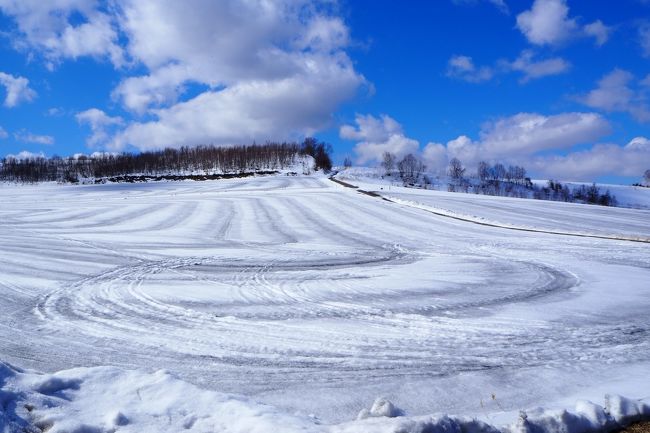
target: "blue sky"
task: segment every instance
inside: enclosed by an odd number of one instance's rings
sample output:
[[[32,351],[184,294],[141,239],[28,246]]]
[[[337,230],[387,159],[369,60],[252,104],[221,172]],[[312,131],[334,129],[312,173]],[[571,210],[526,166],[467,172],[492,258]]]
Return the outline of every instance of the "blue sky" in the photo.
[[[65,155],[103,151],[133,151],[209,143],[220,145],[277,140],[298,140],[310,134],[332,143],[338,160],[348,154],[360,164],[374,165],[384,151],[418,154],[432,171],[442,171],[451,157],[459,157],[471,172],[480,160],[524,165],[535,177],[618,182],[635,182],[650,165],[650,103],[646,100],[650,89],[650,2],[639,0],[602,1],[534,0],[338,1],[279,0],[257,4],[238,0],[177,2],[121,0],[102,2],[90,0],[0,0],[0,156],[24,152]]]

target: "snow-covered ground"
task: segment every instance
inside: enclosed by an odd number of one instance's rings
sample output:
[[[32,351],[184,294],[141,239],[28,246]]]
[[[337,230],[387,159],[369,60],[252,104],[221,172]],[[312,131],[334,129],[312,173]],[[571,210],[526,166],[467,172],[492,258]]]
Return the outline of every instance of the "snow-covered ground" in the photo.
[[[411,416],[451,413],[499,425],[516,421],[519,410],[539,406],[551,408],[573,407],[577,400],[588,399],[604,405],[603,394],[621,394],[636,400],[650,398],[650,243],[518,231],[476,224],[427,212],[428,208],[442,209],[502,224],[534,226],[552,230],[649,237],[650,212],[514,199],[373,187],[403,202],[393,203],[364,195],[317,176],[279,176],[202,182],[172,182],[86,186],[0,186],[0,359],[16,366],[50,373],[76,367],[113,366],[65,371],[53,376],[80,382],[61,388],[60,381],[41,387],[37,373],[21,373],[7,366],[0,378],[0,401],[37,401],[32,412],[67,432],[55,409],[82,413],[84,406],[124,389],[124,407],[116,405],[82,421],[103,431],[139,431],[135,425],[182,426],[183,417],[197,416],[197,431],[212,431],[232,422],[224,413],[241,413],[269,431],[335,431],[397,431],[396,423],[423,423],[420,417],[391,422],[373,419],[349,422],[382,395]],[[157,425],[137,405],[146,400],[142,388],[171,398],[148,410],[157,415]],[[166,368],[179,378],[152,372]],[[48,397],[62,400],[46,410]],[[220,401],[227,406],[208,409]]]

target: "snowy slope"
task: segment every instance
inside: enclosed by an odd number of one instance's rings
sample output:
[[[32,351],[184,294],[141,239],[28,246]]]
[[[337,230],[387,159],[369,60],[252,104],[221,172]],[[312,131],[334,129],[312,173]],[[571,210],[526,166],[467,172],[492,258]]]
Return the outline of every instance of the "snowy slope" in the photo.
[[[320,177],[278,176],[221,181],[83,186],[0,186],[0,292],[0,358],[19,367],[51,372],[78,367],[110,365],[149,372],[167,368],[184,381],[221,393],[242,395],[275,408],[272,413],[291,414],[299,426],[312,414],[324,424],[335,424],[341,429],[379,396],[385,396],[411,416],[452,413],[500,424],[516,419],[518,410],[533,407],[571,407],[576,400],[589,399],[602,403],[604,393],[617,393],[635,399],[648,397],[650,362],[650,244],[513,231],[442,217],[414,207],[373,198]],[[481,205],[484,197],[458,194],[467,200],[456,209],[494,221],[520,223],[505,217],[533,215],[543,227],[648,236],[646,211],[592,207],[557,208],[546,203],[519,199],[514,206],[487,196],[494,206]],[[423,195],[408,200],[438,206],[437,200]]]
[[[338,175],[336,178],[348,181],[364,190],[376,192],[387,198],[392,199],[406,205],[418,206],[435,211],[446,213],[451,216],[463,217],[471,220],[507,226],[588,234],[646,238],[650,239],[650,211],[645,209],[615,208],[583,204],[470,194],[402,187],[396,183],[365,177]],[[642,202],[643,196],[638,194],[628,194],[628,200],[640,199],[635,202]],[[621,190],[634,187],[620,187]]]

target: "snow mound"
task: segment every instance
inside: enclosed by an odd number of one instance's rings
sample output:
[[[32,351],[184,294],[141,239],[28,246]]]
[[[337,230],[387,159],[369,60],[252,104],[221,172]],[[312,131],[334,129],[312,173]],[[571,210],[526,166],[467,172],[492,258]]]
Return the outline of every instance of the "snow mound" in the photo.
[[[647,402],[629,399],[615,395],[606,396],[604,407],[584,400],[578,402],[574,411],[536,409],[521,413],[518,421],[511,425],[499,428],[475,419],[452,417],[446,415],[409,417],[386,398],[377,398],[371,408],[361,411],[358,420],[330,426],[320,425],[316,418],[289,414],[273,407],[257,403],[246,398],[201,389],[183,381],[163,370],[152,373],[124,370],[112,367],[77,368],[50,374],[44,374],[21,370],[0,362],[0,432],[99,433],[134,432],[212,432],[235,433],[299,432],[310,433],[591,433],[612,431],[636,421],[650,418],[650,406]]]
[[[318,432],[319,428],[312,419],[298,417],[284,413],[272,407],[251,402],[245,398],[204,390],[176,378],[171,374],[163,370],[150,374],[137,371],[127,371],[112,367],[79,368],[48,374],[21,371],[0,362],[0,432],[39,432],[45,430],[49,433],[167,432],[192,432],[265,433],[278,430],[279,425],[283,432]]]
[[[511,433],[544,433],[549,432],[556,433],[585,433],[617,430],[624,426],[650,417],[650,406],[646,403],[629,399],[616,395],[606,395],[605,400],[605,406],[603,407],[588,401],[579,401],[576,405],[575,412],[564,410],[551,410],[537,409],[526,412],[521,412],[518,422],[505,430]]]
[[[395,406],[392,402],[385,398],[380,397],[375,400],[372,406],[369,410],[365,409],[361,410],[357,418],[358,419],[365,419],[371,417],[387,417],[391,418],[405,415],[403,411]]]

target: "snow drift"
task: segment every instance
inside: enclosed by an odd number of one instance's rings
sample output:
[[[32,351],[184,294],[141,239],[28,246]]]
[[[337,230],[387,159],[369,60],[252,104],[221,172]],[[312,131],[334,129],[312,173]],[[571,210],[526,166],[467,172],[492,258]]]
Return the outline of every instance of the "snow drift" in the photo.
[[[499,433],[586,433],[616,430],[631,423],[650,417],[650,406],[647,402],[633,400],[618,396],[606,396],[604,407],[584,400],[578,402],[574,411],[537,409],[521,413],[518,420],[507,426],[496,427],[474,419],[454,417],[446,415],[409,417],[386,398],[378,398],[369,409],[362,410],[358,420],[335,425],[323,425],[313,416],[293,415],[246,398],[202,389],[187,383],[162,370],[152,373],[108,367],[78,368],[47,374],[21,370],[0,361],[0,431],[4,433],[47,431],[53,433],[172,432],[201,432],[256,433],[280,432],[383,433]]]

